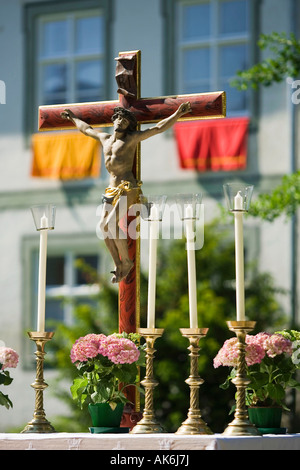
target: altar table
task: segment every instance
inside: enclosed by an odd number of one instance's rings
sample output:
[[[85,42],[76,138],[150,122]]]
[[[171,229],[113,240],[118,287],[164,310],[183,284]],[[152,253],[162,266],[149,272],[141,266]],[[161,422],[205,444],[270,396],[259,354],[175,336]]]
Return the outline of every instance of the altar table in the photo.
[[[220,434],[208,435],[190,435],[186,436],[169,433],[155,434],[148,435],[144,434],[101,434],[79,433],[22,434],[12,433],[0,433],[0,450],[100,450],[111,451],[112,455],[126,455],[126,451],[157,451],[168,454],[175,452],[184,455],[184,451],[217,450],[300,450],[300,434],[271,435],[244,437],[225,437]]]

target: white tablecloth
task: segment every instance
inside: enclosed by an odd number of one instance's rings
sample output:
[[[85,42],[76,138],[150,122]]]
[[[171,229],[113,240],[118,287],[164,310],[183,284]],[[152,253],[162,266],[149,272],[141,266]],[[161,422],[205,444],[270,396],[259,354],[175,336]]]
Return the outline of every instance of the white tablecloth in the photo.
[[[259,437],[225,437],[220,434],[208,435],[183,436],[170,433],[156,434],[147,435],[145,434],[136,435],[128,434],[101,434],[79,433],[24,434],[8,433],[0,433],[0,450],[101,450],[112,451],[112,455],[118,453],[123,456],[123,451],[151,451],[155,450],[170,453],[170,451],[229,450],[300,450],[300,434],[274,435],[266,435]]]

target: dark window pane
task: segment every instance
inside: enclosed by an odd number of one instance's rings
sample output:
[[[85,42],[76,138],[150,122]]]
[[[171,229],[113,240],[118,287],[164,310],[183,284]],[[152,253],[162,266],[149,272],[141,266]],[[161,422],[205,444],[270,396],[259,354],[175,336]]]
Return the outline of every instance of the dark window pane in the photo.
[[[46,305],[45,309],[46,313],[46,323],[48,318],[50,320],[60,321],[64,321],[64,317],[63,300],[61,299],[47,299],[46,301]]]
[[[66,55],[68,51],[68,24],[66,20],[60,20],[58,21],[51,21],[47,22],[42,25],[42,36],[41,55],[43,58],[56,57],[61,57]]]
[[[249,95],[248,92],[244,91],[240,91],[235,89],[229,85],[229,81],[225,81],[221,81],[220,88],[226,92],[226,97],[227,97],[226,101],[227,111],[230,112],[242,112],[247,110],[248,104],[248,99]]]
[[[93,60],[94,61],[84,61],[77,63],[76,68],[76,101],[83,101],[90,100],[88,101],[99,100],[102,98],[103,88],[103,66],[102,61],[98,60],[97,61]]]
[[[95,270],[97,273],[98,265],[98,255],[79,255],[76,259],[75,282],[76,286],[77,285],[89,284],[94,282],[95,274]]]
[[[247,0],[232,0],[220,2],[220,34],[232,34],[243,33],[247,32],[249,28],[248,23],[248,4]]]
[[[96,16],[92,17],[81,18],[77,19],[76,24],[76,34],[75,49],[76,53],[84,54],[101,53],[103,50],[103,17]]]
[[[199,48],[185,51],[183,58],[183,73],[184,93],[192,93],[208,91],[210,75],[210,50],[207,48]]]
[[[83,89],[92,89],[99,88],[101,83],[103,82],[102,77],[102,65],[101,61],[96,61],[85,61],[77,63],[76,72],[76,87]]]
[[[238,45],[224,46],[220,47],[220,73],[221,77],[231,77],[235,76],[238,70],[244,70],[247,68],[248,64],[247,50],[247,46],[243,44]]]
[[[43,105],[63,103],[67,101],[67,68],[66,64],[51,64],[43,67],[42,74],[42,103]]]
[[[62,256],[58,256],[56,257],[48,257],[47,262],[47,266],[46,280],[47,286],[54,286],[63,285],[64,283],[64,257]]]
[[[51,94],[60,92],[65,92],[67,88],[67,69],[66,64],[50,64],[52,65],[47,65],[43,67],[43,74],[42,72],[43,80],[43,94]]]
[[[204,4],[186,6],[183,8],[182,29],[182,40],[192,40],[204,38],[210,36],[210,5],[207,3],[202,3]]]

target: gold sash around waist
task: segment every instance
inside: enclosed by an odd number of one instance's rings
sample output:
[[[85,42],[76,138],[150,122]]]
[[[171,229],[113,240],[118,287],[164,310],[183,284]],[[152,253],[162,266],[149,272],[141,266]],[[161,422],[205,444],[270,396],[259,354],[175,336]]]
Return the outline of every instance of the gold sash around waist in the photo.
[[[134,186],[131,182],[127,181],[122,181],[118,186],[114,187],[111,186],[107,187],[103,196],[103,200],[107,202],[110,202],[114,207],[116,204],[121,196],[133,190],[138,190],[137,195],[137,201],[135,202],[139,202],[139,197],[142,192],[141,188],[142,182],[136,182],[137,186]]]

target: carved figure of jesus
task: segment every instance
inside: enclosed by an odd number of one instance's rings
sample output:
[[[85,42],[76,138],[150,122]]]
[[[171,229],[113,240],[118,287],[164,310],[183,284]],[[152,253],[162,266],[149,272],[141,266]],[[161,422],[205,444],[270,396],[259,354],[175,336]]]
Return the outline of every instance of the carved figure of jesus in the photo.
[[[185,114],[191,111],[191,104],[187,102],[181,104],[173,114],[157,123],[156,125],[145,130],[136,130],[137,121],[133,112],[121,107],[115,108],[112,118],[114,129],[112,134],[94,128],[78,118],[68,109],[61,113],[61,117],[72,121],[79,130],[87,136],[97,139],[102,144],[105,166],[110,176],[109,185],[103,196],[103,210],[100,222],[100,228],[104,236],[105,242],[115,264],[113,273],[112,282],[116,283],[127,277],[134,264],[129,255],[128,250],[127,235],[123,232],[119,223],[126,214],[131,206],[141,202],[141,182],[137,181],[133,173],[133,165],[136,149],[139,142],[163,132],[172,127],[175,122]],[[126,204],[120,204],[121,195],[126,197]]]

